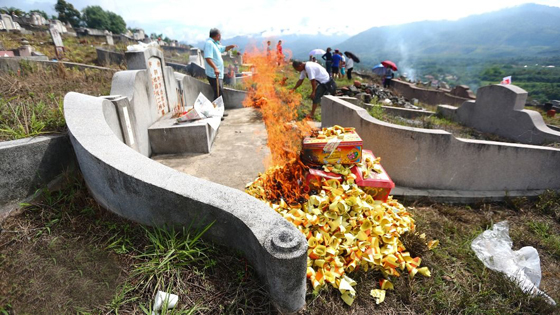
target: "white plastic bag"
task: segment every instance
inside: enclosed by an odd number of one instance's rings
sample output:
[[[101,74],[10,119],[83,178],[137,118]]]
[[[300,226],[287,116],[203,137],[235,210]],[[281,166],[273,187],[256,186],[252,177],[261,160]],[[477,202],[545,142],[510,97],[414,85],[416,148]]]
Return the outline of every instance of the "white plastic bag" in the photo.
[[[517,251],[512,251],[512,242],[509,233],[508,221],[504,221],[494,224],[492,230],[486,230],[471,242],[471,248],[487,268],[504,273],[513,281],[518,284],[523,291],[530,294],[543,296],[549,304],[556,305],[555,301],[538,288],[540,284],[541,278],[540,260],[537,250],[533,247],[529,246],[521,248]]]
[[[155,299],[153,307],[154,311],[158,311],[162,310],[165,304],[167,303],[167,309],[171,309],[175,307],[178,301],[178,296],[174,294],[167,293],[162,291],[158,291],[155,297]]]

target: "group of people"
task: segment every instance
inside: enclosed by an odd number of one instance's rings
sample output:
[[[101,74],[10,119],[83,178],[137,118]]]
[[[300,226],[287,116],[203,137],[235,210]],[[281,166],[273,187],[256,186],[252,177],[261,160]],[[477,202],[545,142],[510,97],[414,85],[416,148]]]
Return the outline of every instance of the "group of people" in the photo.
[[[282,40],[279,40],[276,46],[276,61],[278,65],[279,65],[283,64],[284,60],[284,57],[282,45]],[[271,60],[273,56],[272,55],[271,40],[267,41],[267,57]]]
[[[310,97],[313,102],[310,118],[313,118],[316,110],[321,101],[322,96],[335,93],[337,88],[336,84],[333,77],[338,78],[340,74],[340,69],[346,67],[346,71],[350,80],[353,67],[353,61],[350,57],[344,58],[339,50],[335,50],[333,55],[331,48],[328,48],[326,53],[323,57],[327,65],[327,70],[316,62],[309,62],[293,61],[292,65],[294,69],[300,73],[299,79],[293,89],[294,91],[301,86],[306,77],[310,80],[312,91]],[[209,37],[205,44],[204,50],[205,68],[207,79],[214,93],[214,99],[217,99],[223,93],[224,65],[222,54],[238,46],[232,45],[225,46],[220,43],[221,38],[221,34],[218,29],[214,28],[210,30]],[[282,52],[282,41],[279,41],[276,47],[276,57],[279,64],[284,62],[284,56]],[[267,56],[272,57],[271,41],[267,41]],[[235,73],[235,67],[231,65],[228,69],[228,76]]]
[[[342,78],[346,74],[348,79],[351,80],[352,78],[352,73],[354,65],[354,59],[347,55],[346,57],[336,48],[333,53],[332,50],[329,46],[326,52],[322,57],[326,64],[326,70],[330,75],[336,79]]]

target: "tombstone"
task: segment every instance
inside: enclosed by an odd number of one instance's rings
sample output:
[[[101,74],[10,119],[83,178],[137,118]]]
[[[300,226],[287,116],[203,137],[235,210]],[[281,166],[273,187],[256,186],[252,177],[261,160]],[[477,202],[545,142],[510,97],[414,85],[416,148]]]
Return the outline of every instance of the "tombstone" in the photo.
[[[191,48],[190,50],[189,61],[190,63],[194,63],[203,68],[205,68],[205,64],[202,52],[200,49],[196,48]]]
[[[14,28],[16,30],[17,30],[21,31],[21,27],[18,22],[13,22]]]
[[[106,40],[108,45],[112,46],[114,45],[113,36],[111,35],[106,35]]]
[[[6,30],[10,30],[14,29],[13,21],[11,16],[6,14],[0,14],[0,16],[4,24],[4,26]]]
[[[546,126],[542,117],[538,112],[524,109],[528,93],[524,90],[514,85],[492,85],[478,88],[476,101],[465,101],[456,111],[456,118],[462,124],[482,132],[491,133],[520,143],[540,145],[547,143],[560,142],[560,132],[552,130]]]
[[[63,28],[63,25],[61,21],[57,20],[51,20],[50,23],[50,27],[52,27],[56,28],[59,33],[65,33],[65,28]]]
[[[209,153],[220,122],[219,116],[190,123],[176,125],[175,112],[180,109],[184,110],[184,96],[183,91],[185,76],[174,72],[172,68],[166,65],[162,51],[155,47],[149,47],[140,51],[130,51],[125,53],[125,59],[129,70],[117,72],[113,78],[111,92],[111,96],[124,95],[129,103],[127,111],[130,118],[136,122],[132,124],[132,134],[129,138],[137,142],[137,150],[144,155],[194,152],[199,153]],[[127,126],[126,115],[123,110],[123,115],[119,114],[120,126]],[[123,133],[128,133],[128,129],[123,128]],[[130,143],[126,143],[132,147]]]
[[[22,47],[21,45],[18,49],[18,52],[19,56],[23,57],[27,57],[32,56],[33,51],[33,47],[28,44],[30,43],[26,40],[22,40]]]
[[[55,47],[64,47],[60,32],[56,26],[52,24],[51,23],[49,30],[51,34],[51,37],[53,41]]]
[[[59,31],[56,25],[51,24],[49,28],[53,42],[55,47],[55,51],[57,56],[57,59],[61,60],[64,56],[64,45]]]
[[[141,29],[138,30],[138,31],[133,34],[133,38],[134,40],[138,40],[140,41],[144,40],[145,36],[145,32]]]
[[[475,98],[472,92],[468,86],[466,85],[457,85],[452,89],[450,93],[453,95],[465,98],[469,98],[473,99]]]
[[[158,117],[162,117],[167,113],[176,108],[179,102],[177,92],[170,89],[176,86],[173,69],[166,66],[162,50],[152,47],[150,47],[142,51],[130,52],[125,52],[125,57],[128,70],[148,70],[149,79],[151,82],[151,92],[156,104],[156,110]]]
[[[0,19],[0,30],[6,30],[6,27],[3,20]]]

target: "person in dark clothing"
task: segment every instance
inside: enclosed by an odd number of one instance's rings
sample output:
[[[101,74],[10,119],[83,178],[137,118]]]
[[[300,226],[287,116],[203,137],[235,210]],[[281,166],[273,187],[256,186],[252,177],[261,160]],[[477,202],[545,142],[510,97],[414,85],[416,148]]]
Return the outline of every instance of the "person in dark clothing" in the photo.
[[[327,48],[327,52],[322,56],[322,59],[326,61],[326,71],[328,72],[329,76],[332,76],[332,60],[333,56],[331,52],[333,50],[330,48],[331,47]]]
[[[384,78],[383,83],[384,88],[389,88],[391,84],[392,79],[394,78],[394,73],[390,67],[385,67],[385,74]]]

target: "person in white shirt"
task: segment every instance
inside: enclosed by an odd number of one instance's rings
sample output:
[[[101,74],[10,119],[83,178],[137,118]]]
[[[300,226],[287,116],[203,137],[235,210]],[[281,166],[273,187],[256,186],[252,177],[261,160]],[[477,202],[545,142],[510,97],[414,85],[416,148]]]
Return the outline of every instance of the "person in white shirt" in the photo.
[[[346,65],[346,69],[348,81],[352,79],[352,74],[354,62],[353,58],[347,57]]]
[[[328,94],[334,94],[336,91],[336,84],[325,69],[320,64],[313,62],[307,62],[295,61],[291,64],[295,70],[300,72],[300,77],[293,89],[295,91],[303,82],[306,76],[309,79],[312,87],[312,92],[310,97],[313,101],[312,109],[310,114],[310,118],[313,119],[317,107],[320,103],[322,96]]]

